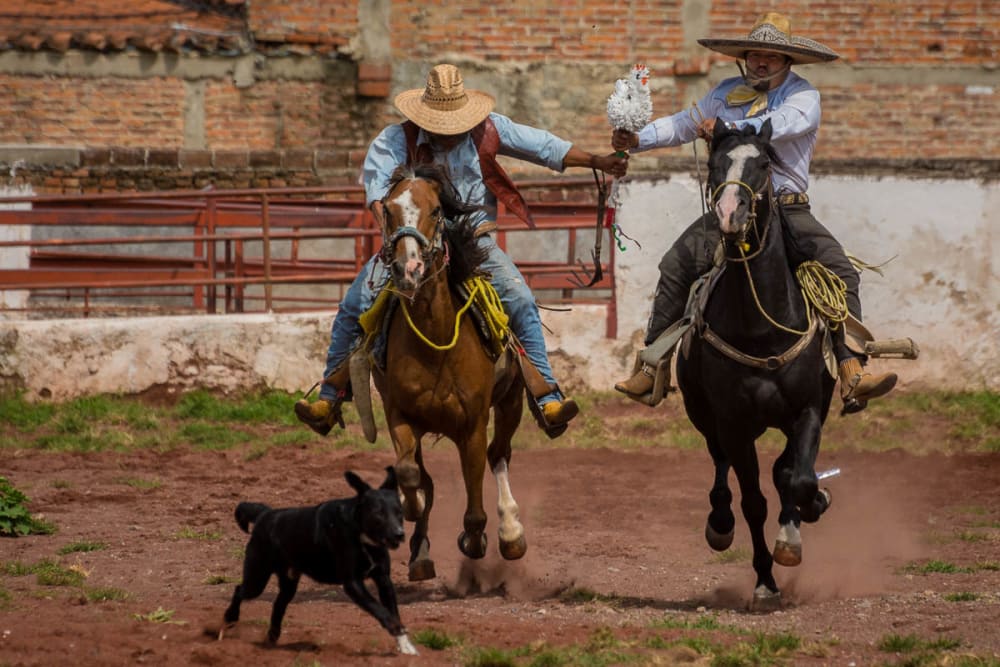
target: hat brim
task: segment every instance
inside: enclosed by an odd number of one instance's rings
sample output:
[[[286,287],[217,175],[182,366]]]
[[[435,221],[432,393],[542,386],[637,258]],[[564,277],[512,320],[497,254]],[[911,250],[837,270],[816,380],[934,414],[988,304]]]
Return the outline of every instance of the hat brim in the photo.
[[[474,90],[465,90],[468,100],[466,105],[457,110],[443,111],[430,108],[422,101],[424,89],[415,89],[402,92],[394,99],[394,105],[402,114],[426,131],[441,135],[454,135],[461,134],[470,130],[486,119],[494,107],[495,99],[487,93]]]
[[[701,39],[697,40],[699,44],[711,50],[738,58],[744,58],[747,51],[765,51],[779,53],[787,56],[796,64],[807,64],[832,61],[839,58],[839,54],[819,43],[801,38],[793,38],[793,44],[788,44],[742,39]]]

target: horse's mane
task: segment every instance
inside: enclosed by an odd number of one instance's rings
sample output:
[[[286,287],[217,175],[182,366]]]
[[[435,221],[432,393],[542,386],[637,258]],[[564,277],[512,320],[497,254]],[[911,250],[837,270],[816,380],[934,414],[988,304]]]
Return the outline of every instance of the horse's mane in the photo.
[[[415,166],[401,165],[395,169],[390,179],[388,190],[391,191],[397,184],[406,179],[420,178],[439,184],[439,200],[443,214],[449,222],[445,225],[444,238],[449,247],[448,277],[452,283],[460,283],[473,275],[478,267],[488,257],[488,252],[476,243],[475,228],[470,215],[482,209],[480,206],[470,204],[462,200],[443,166],[435,164],[421,164]]]

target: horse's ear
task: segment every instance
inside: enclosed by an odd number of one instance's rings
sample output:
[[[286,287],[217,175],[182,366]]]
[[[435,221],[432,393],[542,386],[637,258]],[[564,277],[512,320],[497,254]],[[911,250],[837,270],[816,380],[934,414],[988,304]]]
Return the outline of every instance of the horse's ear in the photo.
[[[360,495],[366,491],[370,490],[371,487],[352,471],[345,471],[345,477],[350,486]]]
[[[759,137],[766,142],[770,142],[772,135],[773,130],[771,122],[768,117],[763,123],[758,133]]]
[[[387,466],[385,470],[387,474],[385,479],[380,488],[385,490],[396,491],[398,487],[397,479],[394,466]]]

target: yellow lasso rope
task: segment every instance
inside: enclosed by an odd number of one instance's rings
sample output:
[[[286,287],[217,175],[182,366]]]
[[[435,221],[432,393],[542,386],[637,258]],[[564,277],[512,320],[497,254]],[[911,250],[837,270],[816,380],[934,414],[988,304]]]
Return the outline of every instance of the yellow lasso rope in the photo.
[[[847,288],[842,279],[825,266],[814,260],[801,263],[796,270],[796,277],[802,289],[803,296],[814,309],[831,324],[831,330],[847,319],[848,313],[846,298]]]
[[[751,291],[758,310],[770,324],[783,331],[798,335],[806,335],[812,325],[813,311],[819,313],[830,325],[831,330],[846,320],[848,313],[846,301],[846,285],[837,275],[816,260],[801,263],[796,270],[796,277],[800,285],[800,291],[807,308],[807,326],[805,330],[797,330],[784,326],[773,319],[765,310],[758,297],[748,263],[743,263]],[[741,256],[744,252],[740,248]]]
[[[461,318],[474,303],[478,302],[486,320],[494,341],[500,347],[500,342],[505,338],[508,330],[508,317],[504,312],[499,296],[491,284],[484,278],[479,276],[465,280],[464,285],[469,293],[468,301],[456,312],[453,337],[449,343],[442,345],[433,342],[421,332],[411,318],[403,298],[399,302],[407,322],[411,329],[421,341],[433,349],[439,351],[451,350],[457,344],[460,332]]]

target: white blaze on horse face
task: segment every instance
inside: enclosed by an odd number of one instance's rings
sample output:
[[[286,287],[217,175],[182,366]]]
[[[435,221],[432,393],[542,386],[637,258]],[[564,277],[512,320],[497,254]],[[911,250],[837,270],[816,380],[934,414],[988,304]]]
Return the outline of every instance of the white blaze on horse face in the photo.
[[[404,267],[406,276],[416,282],[423,273],[423,262],[418,241],[414,237],[405,236],[401,239],[405,260]],[[403,226],[411,227],[417,230],[421,216],[420,208],[415,202],[411,191],[407,189],[402,193],[391,200],[392,204],[398,208]]]
[[[760,153],[758,148],[752,145],[741,145],[730,151],[727,155],[732,162],[725,178],[725,185],[722,190],[721,195],[717,197],[715,208],[719,219],[720,229],[723,234],[731,234],[738,233],[745,222],[745,219],[735,221],[733,217],[736,212],[739,204],[739,194],[742,188],[741,183],[745,166],[748,160],[759,157]]]

